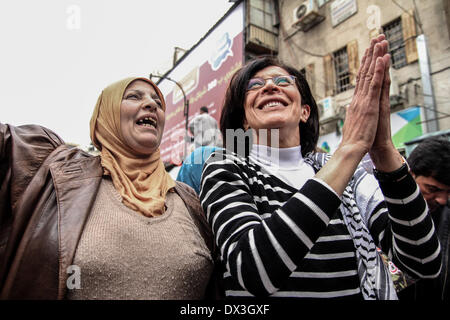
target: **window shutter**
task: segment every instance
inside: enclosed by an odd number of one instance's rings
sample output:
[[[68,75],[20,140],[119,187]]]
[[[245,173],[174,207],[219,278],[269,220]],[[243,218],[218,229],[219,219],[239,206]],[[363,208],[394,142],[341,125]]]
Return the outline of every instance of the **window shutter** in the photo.
[[[334,76],[333,59],[331,54],[327,54],[329,55],[324,56],[323,60],[324,64],[325,82],[325,96],[332,96],[334,93],[334,89],[335,83]]]
[[[353,40],[347,44],[348,65],[349,69],[350,77],[350,84],[353,86],[357,85],[356,84],[356,77],[358,70],[359,66],[358,51],[358,44],[357,40]]]
[[[315,86],[316,86],[314,70],[314,65],[313,63],[306,65],[306,79],[310,87],[312,95],[315,96]]]
[[[403,36],[405,45],[405,51],[407,63],[411,63],[418,60],[418,55],[416,43],[416,36],[417,36],[413,10],[409,10],[408,12],[404,12],[401,17],[402,25]]]

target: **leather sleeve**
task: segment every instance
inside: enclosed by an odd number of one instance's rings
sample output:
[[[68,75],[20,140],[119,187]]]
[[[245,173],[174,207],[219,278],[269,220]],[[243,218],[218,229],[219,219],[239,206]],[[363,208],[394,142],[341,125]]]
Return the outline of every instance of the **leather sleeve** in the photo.
[[[64,143],[58,136],[48,129],[34,125],[17,126],[17,127],[0,123],[0,291],[3,291],[3,286],[15,251],[20,239],[14,239],[10,241],[11,234],[16,234],[24,230],[27,225],[28,218],[20,215],[16,214],[16,207],[19,201],[23,196],[26,189],[46,158],[60,145]]]
[[[40,126],[34,125],[14,126],[0,123],[0,225],[3,224],[6,215],[12,211],[17,201],[43,162],[55,148],[64,143],[62,139],[50,130]]]

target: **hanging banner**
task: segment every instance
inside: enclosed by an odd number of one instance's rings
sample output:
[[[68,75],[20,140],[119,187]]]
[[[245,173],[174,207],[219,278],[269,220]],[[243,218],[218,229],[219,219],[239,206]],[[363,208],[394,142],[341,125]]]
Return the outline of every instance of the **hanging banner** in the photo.
[[[188,123],[198,114],[200,107],[204,106],[208,107],[210,115],[219,121],[221,109],[226,89],[230,79],[234,72],[243,65],[243,50],[244,10],[243,3],[237,6],[219,23],[195,46],[183,57],[181,62],[165,76],[177,81],[182,86],[189,103],[189,116]],[[180,164],[185,155],[185,143],[189,143],[186,149],[188,155],[192,150],[191,142],[185,142],[186,126],[184,98],[183,93],[176,84],[168,80],[163,79],[158,85],[165,97],[166,103],[166,118],[165,129],[160,148],[162,161],[168,163]]]
[[[399,111],[391,114],[391,130],[392,138],[394,145],[397,149],[405,147],[404,143],[422,135],[423,133],[421,121],[422,121],[421,108],[418,106]]]

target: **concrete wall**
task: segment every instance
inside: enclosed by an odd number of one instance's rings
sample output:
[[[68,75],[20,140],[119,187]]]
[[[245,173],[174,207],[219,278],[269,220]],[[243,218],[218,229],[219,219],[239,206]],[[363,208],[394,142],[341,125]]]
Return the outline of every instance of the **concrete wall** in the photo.
[[[285,62],[300,69],[314,63],[314,74],[309,76],[314,82],[314,93],[317,100],[323,99],[326,95],[323,57],[343,47],[352,40],[357,40],[358,46],[358,60],[360,61],[365,50],[370,42],[370,34],[378,15],[381,27],[404,14],[403,9],[408,10],[415,9],[418,21],[421,25],[427,39],[437,111],[450,114],[450,40],[446,8],[448,0],[396,0],[398,6],[391,0],[357,0],[357,13],[333,28],[331,23],[330,10],[331,0],[318,10],[326,19],[307,32],[299,31],[292,27],[293,21],[293,10],[304,1],[301,0],[277,0],[280,7],[279,58]],[[418,62],[413,62],[402,68],[393,70],[393,75],[399,85],[400,91],[404,98],[403,103],[391,111],[397,111],[412,106],[423,105],[422,83]],[[335,96],[338,105],[344,105],[350,102],[353,92],[353,88]],[[439,120],[440,130],[450,129],[450,116]],[[416,25],[417,35],[422,33],[420,26]],[[438,118],[445,115],[437,113]]]

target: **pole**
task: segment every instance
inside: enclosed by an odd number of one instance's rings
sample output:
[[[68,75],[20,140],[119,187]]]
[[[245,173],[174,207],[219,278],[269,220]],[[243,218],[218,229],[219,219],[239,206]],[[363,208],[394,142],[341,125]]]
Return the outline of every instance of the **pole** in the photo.
[[[422,83],[424,102],[424,106],[423,108],[426,126],[426,132],[428,133],[432,132],[439,131],[439,125],[437,119],[435,99],[432,82],[430,68],[430,64],[426,40],[425,35],[421,33],[416,39],[418,55]]]
[[[160,79],[165,79],[174,83],[178,86],[181,91],[183,95],[184,107],[185,127],[184,148],[183,161],[187,154],[187,141],[189,140],[188,129],[189,105],[189,101],[186,96],[185,92],[181,84],[175,80],[166,76],[162,76],[150,74],[149,78],[151,81],[152,77],[156,77]]]

